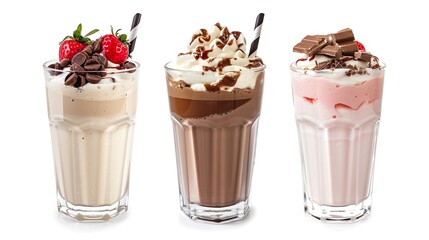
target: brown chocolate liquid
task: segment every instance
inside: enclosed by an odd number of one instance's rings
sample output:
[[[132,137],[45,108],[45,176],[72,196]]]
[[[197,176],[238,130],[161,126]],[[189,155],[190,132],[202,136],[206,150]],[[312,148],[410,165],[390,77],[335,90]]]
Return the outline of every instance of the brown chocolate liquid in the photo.
[[[222,91],[214,92],[196,92],[189,88],[179,88],[168,76],[169,103],[174,127],[180,191],[183,198],[190,203],[210,207],[223,207],[233,205],[248,199],[250,189],[254,158],[258,119],[259,119],[262,94],[263,72],[258,77],[257,83],[254,89],[229,92]]]

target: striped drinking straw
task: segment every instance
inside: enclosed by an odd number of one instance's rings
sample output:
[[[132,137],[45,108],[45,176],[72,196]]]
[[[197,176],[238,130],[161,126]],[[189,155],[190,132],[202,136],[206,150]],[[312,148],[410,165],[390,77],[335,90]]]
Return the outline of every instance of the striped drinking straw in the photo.
[[[253,58],[257,56],[256,55],[258,47],[261,31],[264,18],[264,13],[260,13],[257,17],[254,29],[254,38],[251,44],[250,50],[249,53],[249,58]]]
[[[131,27],[129,41],[130,41],[129,46],[129,56],[134,51],[136,39],[137,39],[137,34],[138,28],[140,23],[141,15],[140,13],[136,13],[134,17],[133,18],[132,25]]]

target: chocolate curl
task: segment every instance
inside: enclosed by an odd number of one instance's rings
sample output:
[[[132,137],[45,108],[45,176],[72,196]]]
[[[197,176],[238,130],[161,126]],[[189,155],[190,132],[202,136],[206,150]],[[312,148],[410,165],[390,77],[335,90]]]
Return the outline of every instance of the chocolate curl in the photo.
[[[327,42],[325,38],[321,36],[314,36],[308,35],[299,43],[294,46],[293,51],[296,52],[300,53],[304,53],[308,56],[312,56],[317,53],[325,46],[326,46]]]

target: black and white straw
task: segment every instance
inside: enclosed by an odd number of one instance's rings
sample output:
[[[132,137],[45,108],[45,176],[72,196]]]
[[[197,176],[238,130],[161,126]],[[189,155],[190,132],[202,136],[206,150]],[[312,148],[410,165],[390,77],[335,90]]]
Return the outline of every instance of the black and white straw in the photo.
[[[257,56],[256,55],[258,47],[261,31],[264,18],[264,13],[260,13],[257,17],[254,29],[254,38],[251,44],[250,50],[249,53],[249,58],[253,58]]]
[[[140,22],[141,16],[141,14],[140,13],[136,13],[133,18],[132,24],[130,32],[129,41],[130,41],[129,46],[129,55],[131,55],[131,54],[134,50],[137,37],[137,34]]]

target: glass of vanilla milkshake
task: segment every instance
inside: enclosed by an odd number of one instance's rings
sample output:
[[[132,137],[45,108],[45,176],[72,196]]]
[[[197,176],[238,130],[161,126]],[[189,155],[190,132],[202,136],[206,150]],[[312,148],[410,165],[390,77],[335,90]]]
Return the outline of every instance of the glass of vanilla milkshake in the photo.
[[[102,41],[99,39],[88,45],[81,51],[75,54],[72,59],[64,59],[58,62],[54,61],[47,62],[43,65],[45,80],[49,120],[50,125],[56,178],[58,210],[63,213],[79,221],[106,221],[127,210],[128,204],[129,177],[137,99],[137,88],[140,65],[134,61],[128,61],[118,64],[114,64],[101,54]]]

